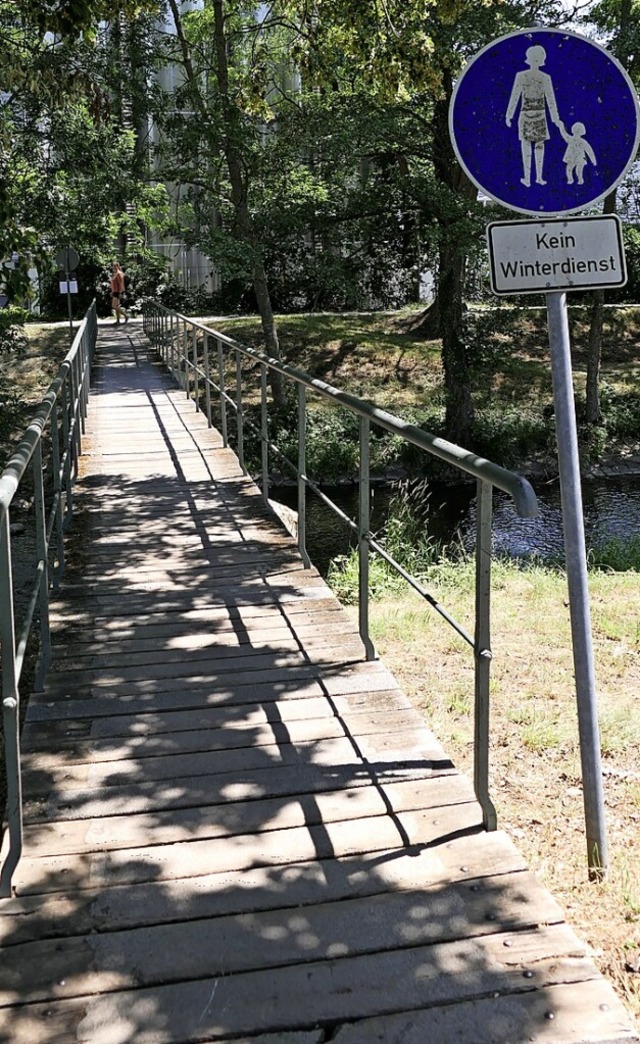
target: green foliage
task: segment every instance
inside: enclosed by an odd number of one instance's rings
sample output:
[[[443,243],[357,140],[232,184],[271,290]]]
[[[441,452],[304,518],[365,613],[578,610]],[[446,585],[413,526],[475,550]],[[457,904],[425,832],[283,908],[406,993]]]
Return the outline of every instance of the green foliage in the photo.
[[[640,572],[640,536],[634,535],[629,537],[616,537],[589,549],[588,558],[589,568],[617,572],[624,572],[629,571]]]
[[[27,339],[23,327],[29,314],[26,310],[18,307],[10,307],[0,310],[0,355],[12,353],[21,354],[27,349]]]
[[[6,439],[16,428],[23,413],[24,405],[23,401],[19,395],[14,390],[4,387],[0,384],[0,441]]]
[[[618,302],[640,302],[640,228],[636,225],[625,223],[623,227],[623,237],[628,279],[625,286],[611,292],[611,298]]]
[[[429,535],[430,494],[428,484],[423,480],[398,483],[389,505],[388,517],[378,540],[385,550],[405,571],[418,580],[425,581],[446,555],[459,561],[464,554],[456,545],[446,549]],[[342,602],[350,604],[358,600],[358,552],[354,549],[349,555],[336,557],[329,567],[328,582]],[[379,553],[373,552],[370,556],[370,597],[375,600],[387,594],[404,590],[407,582]]]

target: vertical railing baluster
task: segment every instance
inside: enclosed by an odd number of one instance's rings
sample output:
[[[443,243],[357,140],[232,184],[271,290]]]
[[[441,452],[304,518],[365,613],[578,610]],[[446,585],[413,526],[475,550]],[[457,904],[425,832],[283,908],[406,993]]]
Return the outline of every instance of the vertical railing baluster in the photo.
[[[299,382],[298,387],[298,404],[297,421],[298,443],[297,482],[298,539],[298,547],[305,569],[310,568],[311,564],[306,547],[306,499],[307,485],[306,462],[306,434],[307,422],[306,399],[306,387]]]
[[[223,445],[226,449],[228,442],[227,407],[223,345],[219,338],[216,338],[218,367],[218,377],[220,401],[220,422]]]
[[[236,403],[237,425],[237,454],[240,466],[244,474],[247,474],[244,459],[244,427],[243,408],[242,385],[242,356],[241,352],[236,350],[235,354],[236,374]]]
[[[8,826],[10,846],[0,874],[0,898],[10,897],[12,876],[21,856],[23,840],[22,791],[20,761],[19,726],[19,697],[16,670],[16,648],[10,537],[10,518],[8,509],[0,517],[0,604],[2,608],[0,615],[0,645],[2,649],[2,661],[1,666],[4,751],[7,786],[6,817]]]
[[[60,435],[57,400],[53,400],[50,431],[52,451],[53,493],[55,501],[55,527],[56,537],[57,567],[53,572],[53,584],[55,590],[58,586],[64,567],[64,548],[62,498],[63,494],[62,483],[60,446],[59,439]]]
[[[187,398],[190,399],[190,385],[189,362],[189,337],[188,322],[184,318],[183,325],[182,351],[184,378],[184,388]]]
[[[69,372],[67,371],[62,384],[60,398],[62,408],[63,428],[63,466],[66,495],[64,517],[64,524],[68,525],[73,512],[72,478],[73,456],[73,448],[71,434],[69,392]]]
[[[36,534],[36,551],[38,563],[42,563],[42,572],[39,589],[40,659],[34,690],[41,691],[45,675],[51,660],[51,643],[49,617],[49,557],[43,476],[42,457],[42,443],[39,439],[33,453],[32,463],[33,467],[34,504]]]
[[[85,422],[83,402],[82,376],[80,355],[79,351],[76,351],[72,364],[75,376],[76,392],[76,397],[75,406],[77,422],[79,422],[79,427],[78,429],[80,438],[79,449],[79,455],[81,455],[82,449],[82,441],[81,436],[85,434]]]
[[[200,407],[199,400],[199,376],[198,369],[197,346],[197,329],[194,325],[192,338],[193,344],[193,359],[194,381],[194,394],[196,410],[199,411]]]
[[[212,428],[211,403],[211,382],[210,369],[209,346],[209,335],[206,329],[203,333],[203,354],[205,378],[205,404],[208,428]]]
[[[474,784],[476,796],[482,808],[484,825],[487,830],[495,830],[497,825],[496,811],[489,794],[489,740],[490,718],[490,666],[491,660],[490,625],[492,531],[492,486],[478,479],[477,486],[476,562],[475,649],[474,770]]]
[[[84,420],[81,401],[80,374],[78,354],[77,351],[71,363],[74,385],[73,393],[74,395],[74,403],[73,407],[74,411],[75,428],[77,439],[77,453],[79,458],[82,454],[82,436],[84,433]]]
[[[269,495],[269,462],[267,396],[267,366],[262,363],[260,367],[261,381],[260,385],[261,393],[261,465],[262,495],[265,505],[268,505]]]
[[[369,544],[370,522],[370,423],[368,418],[360,417],[359,485],[358,553],[359,569],[359,631],[365,650],[366,660],[376,659],[375,649],[371,640],[369,630],[369,560],[370,548]]]

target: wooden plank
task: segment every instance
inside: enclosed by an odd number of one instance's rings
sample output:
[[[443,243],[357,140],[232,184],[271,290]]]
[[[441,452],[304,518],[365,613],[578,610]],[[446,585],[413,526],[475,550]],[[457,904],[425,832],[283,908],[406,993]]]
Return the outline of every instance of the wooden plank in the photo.
[[[172,665],[165,670],[140,669],[129,671],[124,666],[119,674],[80,672],[71,680],[55,677],[48,679],[39,703],[52,702],[57,698],[70,699],[91,698],[105,690],[109,691],[111,711],[115,708],[113,697],[122,697],[119,709],[124,709],[125,701],[130,704],[135,698],[175,691],[199,691],[212,704],[240,699],[248,703],[255,696],[256,700],[262,699],[263,686],[268,695],[269,685],[277,698],[279,693],[308,694],[304,682],[320,681],[321,688],[313,693],[324,690],[327,695],[342,695],[352,692],[387,690],[393,688],[393,677],[385,668],[375,663],[343,662],[318,659],[313,663],[305,662],[302,657],[291,655],[280,657],[283,665],[268,665],[269,657],[262,657],[263,665],[259,663],[259,657],[247,658],[238,657],[226,664],[198,664],[193,672],[179,664]],[[241,672],[242,683],[234,686],[233,679]]]
[[[53,748],[57,750],[76,749],[75,745],[91,739],[99,745],[100,741],[129,737],[159,737],[166,733],[179,734],[184,731],[240,728],[257,729],[270,723],[278,726],[335,717],[352,731],[378,731],[378,725],[389,724],[391,728],[402,722],[409,726],[417,722],[424,728],[424,723],[412,707],[405,707],[390,694],[380,693],[372,695],[365,708],[354,701],[352,706],[340,696],[333,703],[321,696],[252,705],[223,708],[198,707],[194,709],[183,709],[184,703],[164,712],[149,711],[137,714],[119,714],[116,709],[110,717],[80,718],[72,720],[48,718],[26,722],[22,731],[23,746],[31,751]]]
[[[280,1027],[303,1028],[415,1008],[425,1008],[484,997],[522,992],[523,973],[534,962],[536,987],[544,988],[566,982],[591,984],[598,974],[592,963],[579,953],[583,950],[574,935],[562,926],[537,931],[513,933],[510,948],[505,947],[503,935],[405,949],[391,953],[342,958],[281,968],[277,976],[270,970],[201,978],[196,981],[101,994],[0,1010],[0,1032],[12,1032],[14,1041],[33,1044],[57,1038],[111,1044],[115,1036],[147,1044],[170,1040],[190,1040],[266,1032]],[[100,985],[99,973],[95,979],[93,993]]]
[[[111,785],[107,787],[92,789],[86,787],[53,792],[37,797],[25,796],[24,810],[26,823],[37,823],[52,819],[84,819],[105,816],[122,816],[168,808],[185,808],[224,800],[235,801],[260,797],[287,797],[301,793],[313,794],[336,790],[368,786],[373,782],[380,786],[399,781],[416,781],[454,772],[452,763],[444,756],[433,763],[425,760],[399,763],[392,759],[387,765],[343,765],[324,767],[300,763],[293,772],[290,766],[279,767],[267,766],[261,770],[255,769],[256,776],[248,779],[244,768],[236,778],[230,773],[177,777],[168,780],[140,781],[128,780],[124,786]]]
[[[442,809],[397,813],[383,817],[367,817],[359,820],[324,824],[226,838],[223,845],[216,838],[177,843],[167,846],[146,846],[85,855],[48,856],[32,859],[27,855],[21,861],[19,885],[21,895],[67,890],[72,880],[76,887],[111,887],[129,883],[203,876],[214,871],[246,869],[261,865],[273,865],[380,851],[395,846],[405,847],[443,844],[450,838],[481,829],[481,814],[475,801]]]
[[[420,731],[432,738],[418,716],[409,712],[398,712],[390,717],[362,714],[347,728],[346,723],[328,711],[318,718],[295,719],[287,724],[282,719],[251,725],[245,720],[228,723],[222,720],[211,728],[194,719],[192,729],[181,730],[167,729],[162,732],[150,734],[148,730],[138,733],[133,727],[133,734],[126,731],[120,737],[98,738],[94,736],[81,740],[77,732],[71,738],[52,735],[49,726],[40,725],[39,732],[23,732],[23,768],[50,771],[58,768],[62,757],[66,765],[89,762],[96,763],[114,762],[134,758],[138,760],[168,754],[198,752],[294,743],[340,738],[352,733],[354,724],[361,735],[379,735],[406,734],[408,730]]]
[[[200,750],[189,750],[185,753],[168,753],[142,758],[131,757],[114,762],[94,760],[75,763],[66,761],[26,769],[23,774],[24,791],[31,799],[36,795],[49,793],[52,787],[60,790],[117,786],[126,787],[129,783],[168,780],[178,777],[268,770],[272,767],[309,765],[328,768],[337,764],[357,772],[365,763],[376,769],[385,764],[431,763],[443,755],[442,748],[428,730],[364,735],[354,740],[343,733],[336,738],[279,742],[255,746],[250,735],[246,736],[243,746]]]
[[[406,947],[427,946],[494,935],[499,930],[503,945],[519,942],[516,932],[563,921],[561,909],[531,875],[484,880],[482,891],[471,891],[467,882],[442,888],[403,891],[306,906],[304,910],[288,909],[161,925],[149,925],[132,929],[24,943],[11,949],[11,960],[0,965],[0,1007],[16,1002],[30,1003],[91,993],[98,978],[101,991],[133,989],[186,980],[282,967],[339,957],[392,952]]]
[[[413,889],[418,881],[424,889],[465,882],[472,889],[483,889],[485,880],[521,874],[526,870],[522,856],[504,833],[479,833],[448,841],[445,845],[408,852],[394,848],[386,851],[359,855],[356,859],[345,857],[206,874],[201,877],[123,885],[111,890],[91,888],[69,889],[69,894],[20,895],[0,904],[0,942],[6,946],[39,939],[131,928],[141,925],[167,923],[278,909],[301,909],[311,904]],[[524,888],[527,879],[520,878]]]
[[[175,807],[134,815],[75,820],[51,821],[25,827],[25,847],[30,857],[111,850],[147,845],[173,844],[177,842],[264,832],[379,816],[413,810],[438,809],[474,801],[473,787],[464,776],[432,777],[418,785],[413,780],[387,784],[383,787],[368,786],[313,794],[303,792],[288,796],[285,802],[281,798],[201,804],[189,808]]]
[[[480,1026],[483,1040],[496,1044],[511,1044],[515,1041],[534,1041],[538,1044],[556,1044],[560,1041],[600,1044],[621,1044],[639,1039],[624,1017],[616,995],[610,985],[601,979],[593,979],[586,982],[574,982],[504,995],[496,992],[490,997],[443,1007],[435,1007],[357,1021],[334,1028],[332,1040],[337,1044],[424,1044],[428,1041],[462,1044],[478,1044]]]

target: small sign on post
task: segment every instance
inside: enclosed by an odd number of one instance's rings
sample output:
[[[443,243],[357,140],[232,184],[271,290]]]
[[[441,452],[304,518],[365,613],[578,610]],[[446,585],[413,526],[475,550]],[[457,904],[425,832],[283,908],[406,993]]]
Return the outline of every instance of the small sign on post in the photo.
[[[67,295],[67,300],[70,330],[70,338],[73,342],[73,321],[71,299],[71,295],[78,292],[78,285],[75,276],[75,270],[79,263],[79,255],[73,247],[69,246],[60,250],[56,256],[56,262],[64,278],[59,280],[60,293]]]
[[[503,295],[584,289],[621,287],[627,282],[627,276],[620,220],[614,214],[587,218],[569,218],[564,220],[492,222],[487,227],[491,288],[496,295]]]
[[[535,221],[494,222],[487,231],[490,248],[493,290],[500,294],[546,292],[556,432],[577,699],[589,873],[596,878],[606,872],[608,860],[580,474],[566,298],[565,291],[623,284],[626,278],[619,222],[610,218],[540,221],[578,212],[603,200],[620,182],[635,159],[640,139],[640,115],[637,95],[627,72],[603,47],[577,34],[557,29],[532,29],[511,33],[488,44],[465,67],[454,89],[448,118],[453,148],[464,171],[481,192],[511,210],[539,218]]]

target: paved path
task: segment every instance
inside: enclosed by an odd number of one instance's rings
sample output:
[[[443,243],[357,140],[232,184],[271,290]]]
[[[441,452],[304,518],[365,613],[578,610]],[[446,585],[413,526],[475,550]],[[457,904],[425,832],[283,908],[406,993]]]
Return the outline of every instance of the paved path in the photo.
[[[126,327],[102,326],[68,569],[53,611],[55,653],[45,692],[31,700],[25,730],[26,853],[16,874],[16,898],[0,903],[0,1040],[20,1044],[80,1041],[102,1044],[235,1040],[308,1044],[547,1042],[631,1040],[630,1020],[550,897],[503,833],[485,834],[469,782],[458,773],[381,662],[365,663],[356,630],[316,572],[303,569],[294,543],[263,506],[258,491],[191,403],[147,358],[144,338],[132,322]]]

